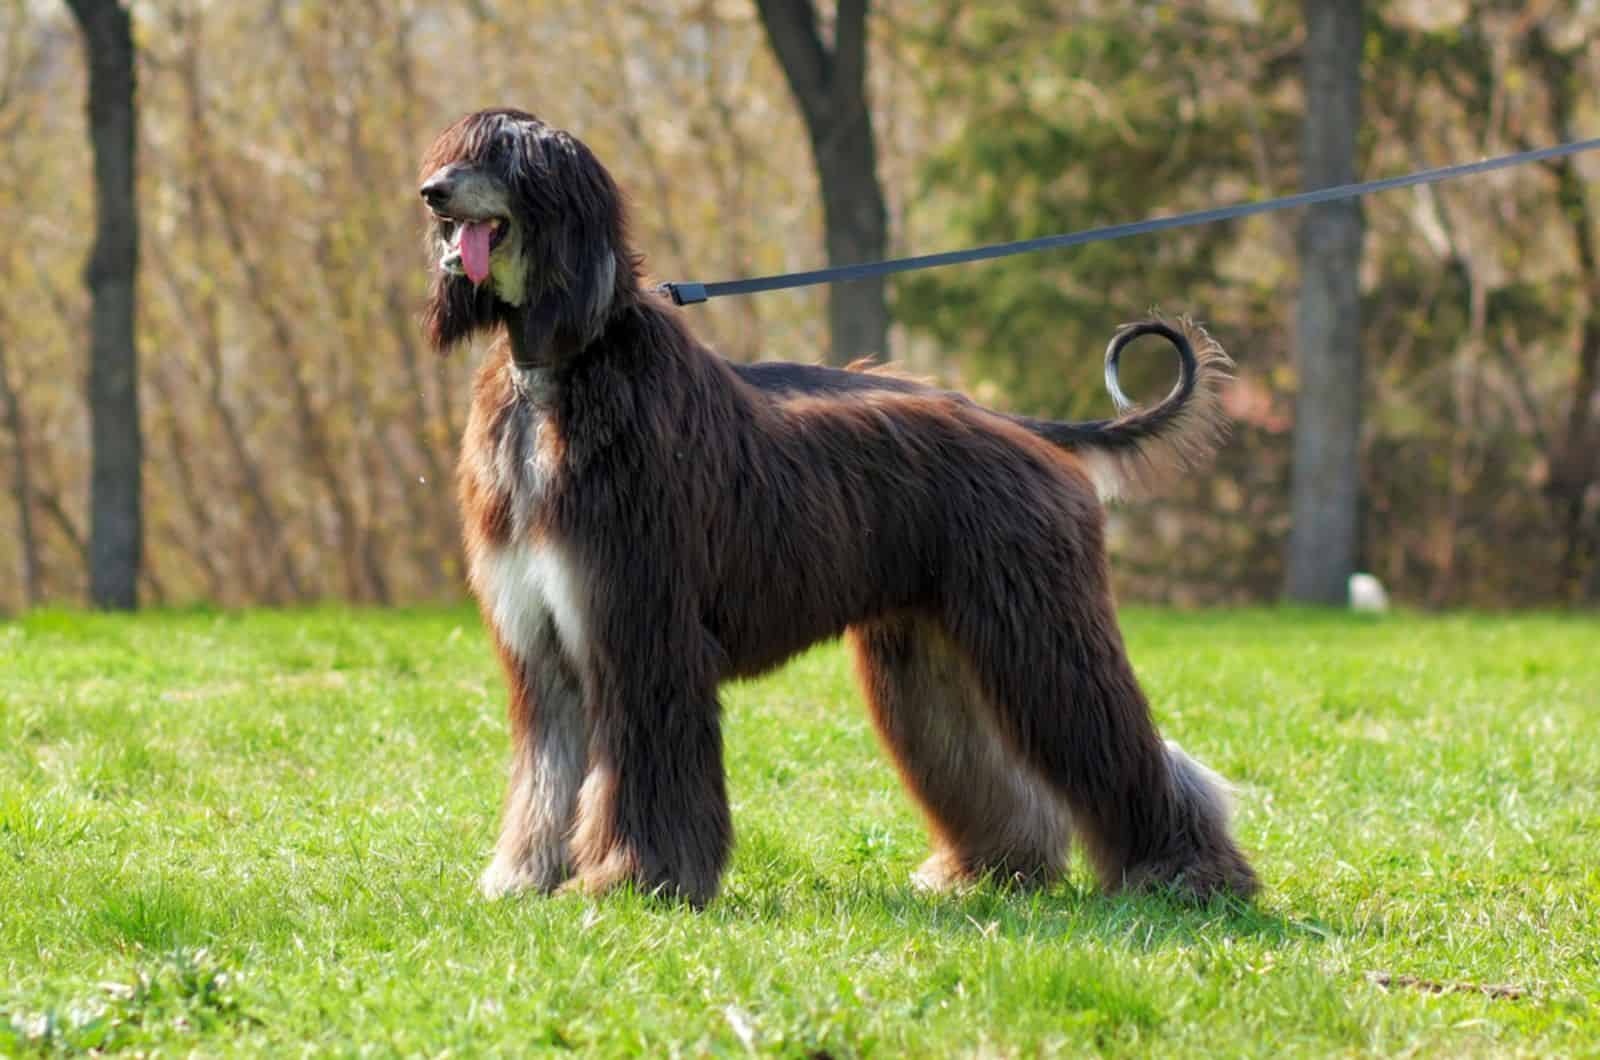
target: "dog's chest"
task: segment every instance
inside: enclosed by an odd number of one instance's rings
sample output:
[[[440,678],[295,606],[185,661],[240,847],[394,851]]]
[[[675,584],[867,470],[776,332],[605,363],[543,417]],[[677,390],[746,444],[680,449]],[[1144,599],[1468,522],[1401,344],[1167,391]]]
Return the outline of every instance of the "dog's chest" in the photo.
[[[471,548],[470,582],[505,646],[523,658],[548,643],[551,630],[567,654],[576,659],[584,653],[584,583],[572,552],[550,524],[549,509],[562,481],[562,447],[553,420],[528,405],[516,405],[503,412],[484,434],[485,457],[477,463],[481,494],[501,511],[501,533],[482,536]]]
[[[552,414],[527,401],[513,401],[495,416],[485,432],[484,443],[489,458],[478,465],[484,491],[504,506],[512,540],[525,538],[545,522],[546,511],[561,482],[563,447],[558,427]]]
[[[472,583],[503,644],[521,659],[548,645],[551,630],[565,653],[575,661],[584,655],[583,581],[568,549],[549,541],[513,543],[481,550],[473,562]]]

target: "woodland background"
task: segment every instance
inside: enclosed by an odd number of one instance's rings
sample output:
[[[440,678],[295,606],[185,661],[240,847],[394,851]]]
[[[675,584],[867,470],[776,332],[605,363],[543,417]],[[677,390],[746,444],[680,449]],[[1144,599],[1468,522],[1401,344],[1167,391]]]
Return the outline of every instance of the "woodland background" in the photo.
[[[139,259],[136,326],[143,446],[141,599],[147,603],[283,604],[332,598],[388,604],[462,595],[451,468],[475,353],[439,359],[421,346],[416,319],[426,280],[415,164],[434,131],[464,111],[518,104],[582,135],[630,191],[636,238],[657,278],[709,280],[815,266],[828,259],[811,112],[776,55],[763,20],[784,6],[815,16],[821,39],[837,41],[833,7],[724,0],[485,0],[456,4],[402,0],[165,0],[131,5],[137,76]],[[1360,258],[1359,562],[1407,602],[1424,606],[1590,604],[1600,601],[1600,268],[1591,185],[1600,155],[1366,199]],[[1302,187],[1305,15],[1300,5],[1266,0],[1149,4],[878,0],[841,6],[865,13],[864,75],[889,254],[1040,235],[1298,190]],[[1201,317],[1240,363],[1229,401],[1237,429],[1215,468],[1114,513],[1115,567],[1123,596],[1186,603],[1276,598],[1283,588],[1290,523],[1301,217],[1294,213],[907,277],[887,289],[889,356],[999,406],[1071,417],[1106,416],[1099,356],[1114,326],[1154,306]],[[0,391],[0,611],[87,598],[90,568],[88,359],[91,301],[82,281],[96,218],[83,41],[65,4],[0,0]],[[1588,2],[1416,1],[1367,4],[1360,41],[1361,115],[1353,162],[1360,177],[1385,175],[1594,134],[1600,7]],[[814,291],[733,299],[689,309],[699,332],[732,358],[823,359],[831,351],[828,295]],[[1170,385],[1172,365],[1149,356],[1128,371],[1134,394],[1153,400]]]

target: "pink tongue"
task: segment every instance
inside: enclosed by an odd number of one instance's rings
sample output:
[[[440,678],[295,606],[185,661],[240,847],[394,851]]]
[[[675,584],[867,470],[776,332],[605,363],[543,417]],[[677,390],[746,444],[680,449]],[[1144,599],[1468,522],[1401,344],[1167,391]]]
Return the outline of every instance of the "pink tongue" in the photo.
[[[489,265],[491,232],[491,222],[467,222],[460,236],[459,245],[463,269],[474,285],[479,284],[488,277],[490,269]]]

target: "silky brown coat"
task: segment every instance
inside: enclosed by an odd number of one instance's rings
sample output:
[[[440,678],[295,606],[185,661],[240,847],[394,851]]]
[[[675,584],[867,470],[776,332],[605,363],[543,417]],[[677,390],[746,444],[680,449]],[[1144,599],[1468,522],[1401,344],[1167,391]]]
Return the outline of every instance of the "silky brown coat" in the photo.
[[[481,331],[493,337],[477,378],[458,474],[469,575],[507,672],[513,757],[500,839],[482,885],[490,895],[574,885],[596,892],[625,883],[703,903],[714,895],[732,844],[717,693],[722,680],[765,672],[815,642],[846,633],[878,733],[929,822],[935,849],[917,878],[941,888],[990,872],[1037,883],[1059,874],[1075,832],[1106,887],[1162,885],[1196,897],[1253,894],[1256,877],[1229,835],[1221,781],[1159,736],[1124,650],[1109,589],[1101,493],[1208,450],[1220,425],[1215,393],[1229,362],[1198,330],[1151,321],[1118,337],[1158,333],[1178,347],[1185,370],[1174,396],[1152,409],[1096,424],[1060,424],[999,415],[960,396],[894,376],[791,365],[736,368],[695,340],[678,310],[641,285],[618,188],[580,141],[519,111],[470,114],[441,134],[422,165],[437,265],[425,327],[441,349]],[[495,222],[494,275],[476,287],[457,268],[462,226]]]

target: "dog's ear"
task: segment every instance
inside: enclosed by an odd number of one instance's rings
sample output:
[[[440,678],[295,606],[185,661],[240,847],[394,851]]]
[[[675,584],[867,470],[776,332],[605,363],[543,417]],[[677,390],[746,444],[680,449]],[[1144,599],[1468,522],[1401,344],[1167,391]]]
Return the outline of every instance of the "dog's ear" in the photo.
[[[622,205],[619,191],[608,172],[583,143],[562,131],[543,127],[531,129],[509,148],[507,175],[523,228],[528,257],[527,298],[516,326],[525,349],[550,350],[556,357],[572,353],[594,341],[603,331],[614,305],[619,283],[619,249],[622,245]]]
[[[608,239],[591,241],[577,234],[569,233],[570,244],[564,255],[569,263],[569,289],[567,300],[570,309],[562,328],[575,339],[581,347],[596,340],[604,330],[615,296],[617,275],[616,254]]]

